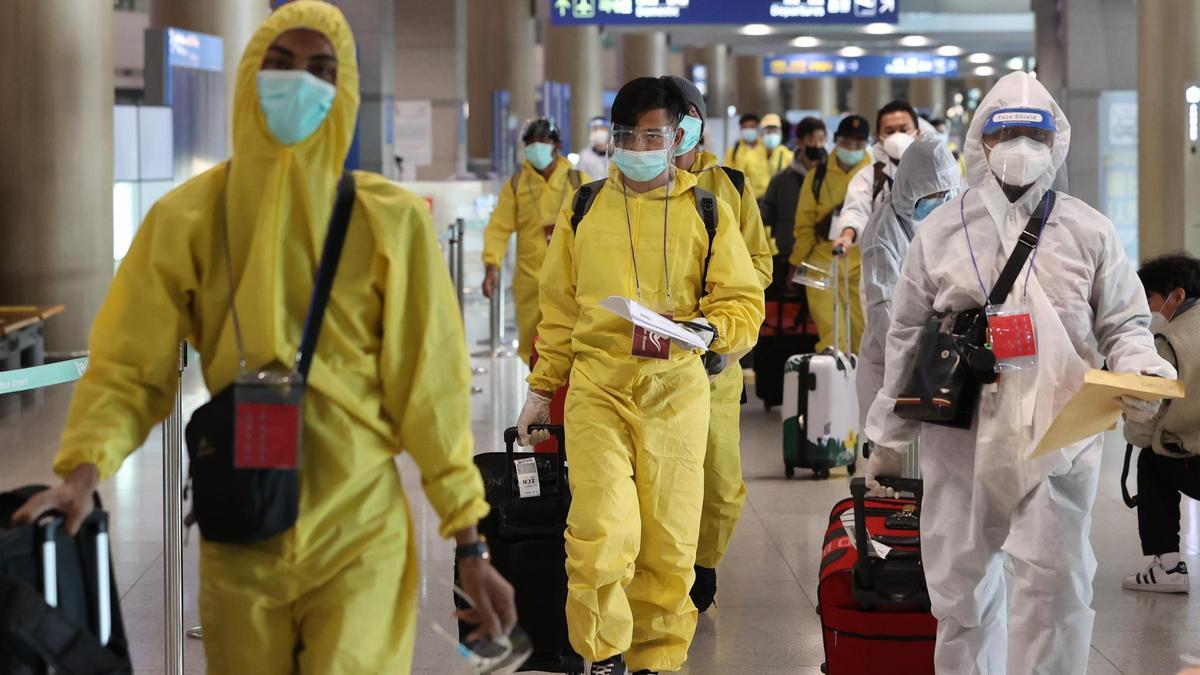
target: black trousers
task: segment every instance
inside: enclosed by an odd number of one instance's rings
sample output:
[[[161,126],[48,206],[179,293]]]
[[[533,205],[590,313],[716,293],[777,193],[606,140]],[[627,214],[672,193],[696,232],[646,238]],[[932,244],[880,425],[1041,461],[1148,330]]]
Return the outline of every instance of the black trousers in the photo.
[[[1178,459],[1159,455],[1149,448],[1140,450],[1138,462],[1138,514],[1139,532],[1144,555],[1158,555],[1179,551],[1180,505],[1181,493],[1200,501],[1200,456]]]

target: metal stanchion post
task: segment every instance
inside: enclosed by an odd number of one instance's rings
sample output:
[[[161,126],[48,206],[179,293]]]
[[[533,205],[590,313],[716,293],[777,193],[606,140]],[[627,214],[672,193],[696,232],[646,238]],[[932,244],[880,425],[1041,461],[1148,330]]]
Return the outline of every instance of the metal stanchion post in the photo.
[[[512,356],[514,353],[503,339],[504,288],[505,288],[503,267],[500,267],[497,287],[490,300],[489,315],[489,337],[485,340],[481,340],[479,344],[486,344],[489,349],[472,354],[478,357],[501,357]]]
[[[463,218],[456,218],[454,226],[454,236],[456,244],[455,276],[457,297],[460,313],[464,313],[465,279],[464,265],[465,253],[465,222]]]
[[[187,363],[187,348],[185,342],[179,346],[178,364],[179,380],[172,412],[162,425],[163,479],[164,496],[163,517],[165,597],[165,672],[169,675],[182,675],[184,664],[183,648],[184,630],[183,618],[182,519],[182,483],[183,477],[182,454],[182,375]]]

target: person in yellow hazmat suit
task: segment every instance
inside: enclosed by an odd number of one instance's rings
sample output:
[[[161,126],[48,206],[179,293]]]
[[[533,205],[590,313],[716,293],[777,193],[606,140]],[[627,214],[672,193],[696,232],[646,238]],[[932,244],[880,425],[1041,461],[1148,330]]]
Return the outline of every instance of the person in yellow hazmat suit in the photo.
[[[455,296],[426,207],[420,199],[374,173],[355,171],[356,197],[304,399],[298,517],[290,531],[250,545],[201,542],[199,603],[209,673],[409,673],[418,602],[418,555],[410,513],[394,460],[403,449],[411,452],[422,474],[424,489],[441,518],[440,534],[457,538],[462,586],[476,603],[482,631],[496,637],[516,623],[512,589],[488,563],[474,526],[488,511],[480,476],[472,461],[469,360]],[[33,497],[18,515],[26,523],[51,508],[66,513],[68,530],[76,529],[91,508],[91,494],[172,410],[179,342],[185,338],[199,351],[208,390],[222,391],[239,375],[241,358],[251,373],[295,358],[340,174],[353,136],[360,99],[354,37],[337,7],[317,0],[296,0],[273,12],[248,43],[238,70],[232,122],[233,158],[179,186],[153,206],[124,259],[92,328],[90,366],[76,388],[54,468],[65,482]],[[233,308],[239,318],[242,349],[235,335]]]
[[[724,370],[711,381],[711,407],[704,467],[704,496],[695,570],[697,575],[691,591],[692,601],[702,614],[713,602],[716,591],[716,568],[724,555],[743,508],[746,492],[742,476],[740,457],[740,411],[744,382],[739,355],[730,356]],[[736,216],[739,229],[763,289],[770,285],[773,271],[772,252],[753,191],[739,171],[720,166],[716,156],[699,148],[706,116],[705,100],[694,83],[684,78],[673,75],[673,80],[685,97],[689,109],[679,124],[685,133],[674,158],[675,166],[696,175],[699,187],[713,193],[730,205]]]
[[[832,273],[834,254],[830,233],[840,234],[837,216],[844,201],[850,180],[857,172],[870,165],[870,158],[866,153],[869,125],[866,119],[858,115],[849,115],[841,121],[835,134],[836,151],[806,175],[801,190],[795,218],[795,243],[789,260],[790,266],[788,284],[791,288],[796,271],[804,263]],[[849,303],[851,320],[850,352],[857,351],[864,325],[859,289],[861,270],[861,256],[857,246],[853,248],[838,262],[849,266],[849,288],[838,278],[839,290],[843,303]],[[820,289],[809,286],[805,288],[809,308],[819,333],[818,352],[833,345],[835,307],[831,289]],[[838,349],[846,350],[845,337]]]
[[[730,206],[698,188],[695,176],[670,164],[685,132],[679,127],[688,103],[670,78],[636,78],[622,87],[612,104],[613,167],[607,180],[585,185],[561,214],[540,276],[539,359],[529,379],[530,392],[518,420],[522,445],[540,441],[545,432],[530,432],[528,426],[548,420],[550,395],[570,378],[565,420],[572,500],[566,530],[568,588],[567,623],[571,645],[586,659],[588,675],[679,670],[685,661],[699,615],[690,599],[701,516],[710,386],[700,350],[683,347],[642,328],[600,305],[612,296],[635,300],[643,307],[688,324],[712,353],[737,354],[752,347],[764,314],[762,287]]]
[[[784,143],[782,128],[782,120],[778,114],[771,113],[766,115],[762,119],[762,141],[766,154],[768,179],[761,192],[755,194],[765,195],[770,179],[790,168],[795,154]]]
[[[764,195],[771,177],[768,166],[768,152],[761,137],[759,116],[748,112],[739,118],[739,137],[733,146],[727,150],[723,164],[743,172],[756,195]]]
[[[528,363],[540,315],[538,304],[538,275],[559,211],[581,184],[591,179],[586,174],[572,168],[570,162],[560,154],[560,134],[554,122],[546,118],[538,118],[528,121],[522,132],[525,160],[520,170],[505,183],[485,231],[483,261],[485,266],[484,295],[489,298],[499,290],[499,270],[507,253],[509,239],[515,230],[517,237],[516,271],[513,283],[519,339],[519,356]]]

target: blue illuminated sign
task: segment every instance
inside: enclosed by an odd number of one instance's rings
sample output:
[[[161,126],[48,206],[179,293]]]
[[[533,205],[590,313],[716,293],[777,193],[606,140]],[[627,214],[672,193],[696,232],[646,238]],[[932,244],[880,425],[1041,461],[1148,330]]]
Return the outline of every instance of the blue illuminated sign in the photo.
[[[223,71],[223,41],[219,37],[173,28],[167,28],[167,55],[169,66],[219,72]]]
[[[946,77],[958,76],[959,71],[958,58],[938,56],[926,53],[905,53],[886,55],[866,55],[858,57],[845,57],[836,55],[803,53],[764,59],[764,74],[771,76],[790,78],[842,77],[884,77],[907,78]]]
[[[899,0],[549,0],[552,23],[559,25],[602,24],[743,24],[752,23],[775,24],[808,24],[821,23],[834,24],[897,23]]]

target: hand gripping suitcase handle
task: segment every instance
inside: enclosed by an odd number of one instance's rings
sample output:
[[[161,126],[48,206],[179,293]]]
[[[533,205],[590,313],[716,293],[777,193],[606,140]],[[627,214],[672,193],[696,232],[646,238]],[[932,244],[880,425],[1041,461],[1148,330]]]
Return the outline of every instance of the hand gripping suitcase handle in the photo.
[[[533,424],[529,426],[529,431],[547,431],[556,438],[558,449],[556,456],[560,503],[565,504],[566,498],[566,478],[565,471],[566,463],[565,446],[565,428],[561,425]],[[509,426],[504,432],[505,450],[506,454],[505,469],[506,501],[511,501],[511,486],[513,485],[514,447],[519,436],[518,428]]]
[[[100,644],[106,647],[111,637],[112,627],[112,608],[110,556],[107,513],[96,508],[85,520],[77,536],[89,536],[94,546],[97,597],[94,606],[93,626]],[[41,521],[37,526],[41,563],[43,599],[50,607],[58,607],[57,533],[66,524],[62,516],[55,515]]]
[[[855,573],[861,580],[864,588],[874,588],[874,583],[872,577],[873,569],[869,561],[869,535],[866,524],[866,510],[865,501],[868,490],[865,477],[851,478],[850,487],[853,500],[855,528],[855,546],[858,553],[858,560],[855,565]],[[923,482],[919,479],[892,477],[877,477],[876,479],[883,487],[891,487],[898,492],[910,492],[914,494],[917,501],[919,511],[923,493]]]

